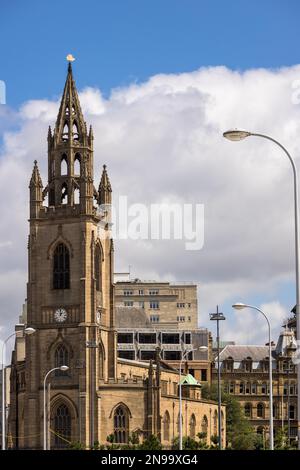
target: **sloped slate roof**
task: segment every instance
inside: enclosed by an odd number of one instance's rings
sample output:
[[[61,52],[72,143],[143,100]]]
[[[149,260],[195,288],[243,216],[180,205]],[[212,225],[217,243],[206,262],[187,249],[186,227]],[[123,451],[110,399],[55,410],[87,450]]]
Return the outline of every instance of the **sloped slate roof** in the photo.
[[[244,360],[249,356],[254,362],[258,362],[263,360],[267,358],[269,354],[269,350],[268,346],[244,345],[228,345],[220,352],[220,361],[222,361],[231,358],[236,362],[240,362]],[[274,354],[274,346],[273,348],[273,356]]]

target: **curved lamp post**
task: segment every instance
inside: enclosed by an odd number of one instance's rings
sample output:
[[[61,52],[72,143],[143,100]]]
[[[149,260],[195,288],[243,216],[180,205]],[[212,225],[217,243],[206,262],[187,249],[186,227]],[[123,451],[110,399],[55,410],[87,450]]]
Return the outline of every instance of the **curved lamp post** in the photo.
[[[294,186],[293,190],[294,194],[294,218],[295,240],[295,268],[296,290],[296,333],[297,343],[300,339],[300,273],[299,250],[299,220],[298,197],[298,177],[296,165],[292,157],[285,147],[279,142],[273,138],[267,135],[258,133],[253,133],[245,130],[237,129],[232,129],[223,133],[223,136],[230,141],[239,141],[252,136],[266,139],[274,143],[281,148],[290,161],[293,172],[293,182]],[[298,448],[300,451],[300,393],[298,393],[297,400],[297,426]],[[298,392],[300,389],[300,362],[297,363],[297,382]]]
[[[263,315],[267,323],[268,327],[268,334],[269,356],[269,421],[270,433],[269,431],[270,439],[270,450],[274,450],[274,445],[273,422],[273,394],[272,371],[272,358],[271,335],[271,331],[270,324],[269,320],[267,316],[262,310],[257,307],[251,305],[247,305],[242,303],[236,303],[231,306],[237,310],[241,310],[247,308],[253,309],[257,311]]]
[[[182,364],[189,352],[197,351],[204,352],[208,350],[208,346],[200,346],[199,348],[195,349],[188,350],[184,352],[180,361],[179,370],[179,450],[182,450],[182,382],[181,384],[182,373],[181,375]]]
[[[6,387],[5,366],[5,358],[4,358],[6,346],[7,342],[13,337],[16,336],[17,332],[15,332],[10,335],[3,341],[2,348],[2,450],[6,450],[6,394]],[[35,333],[35,329],[31,327],[27,327],[23,330],[26,335],[30,335],[34,333]]]
[[[65,365],[61,365],[63,366],[53,368],[47,372],[44,378],[43,391],[43,395],[44,401],[43,399],[44,417],[44,444],[43,449],[46,450],[47,450],[47,424],[48,420],[46,414],[47,414],[46,405],[46,382],[48,377],[53,371],[58,370],[65,371],[69,370],[69,367]]]

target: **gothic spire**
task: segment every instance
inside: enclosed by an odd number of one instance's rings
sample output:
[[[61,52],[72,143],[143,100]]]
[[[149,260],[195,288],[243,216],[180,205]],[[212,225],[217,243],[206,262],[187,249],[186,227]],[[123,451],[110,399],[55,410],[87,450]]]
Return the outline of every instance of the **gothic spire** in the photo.
[[[37,163],[37,162],[35,159],[31,178],[30,181],[30,188],[36,187],[41,188],[43,187],[42,180],[39,171]]]
[[[72,66],[69,61],[67,76],[56,123],[55,130],[56,139],[60,142],[68,142],[71,144],[75,141],[81,141],[86,134],[86,126],[82,112],[72,70]]]
[[[99,186],[98,195],[99,193],[98,201],[99,205],[104,204],[110,204],[111,202],[111,197],[112,189],[110,181],[108,175],[106,167],[106,165],[103,165],[103,170],[100,183]]]

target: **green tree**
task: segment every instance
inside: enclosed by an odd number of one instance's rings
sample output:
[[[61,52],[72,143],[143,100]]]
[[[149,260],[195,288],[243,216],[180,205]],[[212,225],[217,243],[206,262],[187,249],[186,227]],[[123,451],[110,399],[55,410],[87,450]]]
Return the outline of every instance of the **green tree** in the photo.
[[[161,443],[157,436],[153,435],[151,435],[142,442],[144,443],[142,443],[137,446],[137,449],[142,450],[162,450],[162,448],[163,448]]]
[[[256,434],[253,429],[243,411],[237,399],[233,396],[222,391],[222,401],[226,406],[226,433],[227,447],[237,450],[254,450],[256,447]],[[202,393],[203,398],[211,399],[217,401],[218,396],[217,391],[217,387],[214,383],[211,387],[203,386]]]

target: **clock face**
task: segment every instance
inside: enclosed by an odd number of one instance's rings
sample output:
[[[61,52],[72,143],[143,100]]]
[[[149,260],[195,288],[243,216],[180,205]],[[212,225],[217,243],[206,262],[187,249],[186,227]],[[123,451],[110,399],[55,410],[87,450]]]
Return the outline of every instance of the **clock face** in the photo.
[[[54,316],[56,321],[59,322],[64,322],[67,318],[67,313],[65,309],[63,308],[58,308],[55,312]]]

